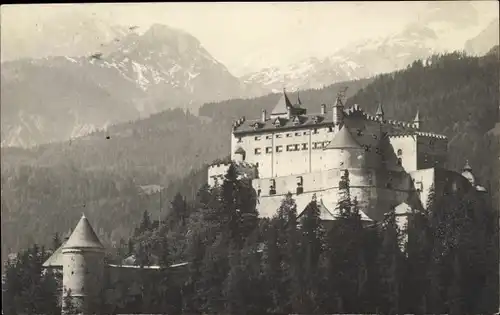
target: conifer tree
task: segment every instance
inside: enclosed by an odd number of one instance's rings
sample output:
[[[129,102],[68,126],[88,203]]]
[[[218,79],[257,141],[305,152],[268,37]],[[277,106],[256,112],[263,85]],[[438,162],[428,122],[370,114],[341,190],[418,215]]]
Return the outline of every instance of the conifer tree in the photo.
[[[274,313],[280,313],[284,312],[284,307],[286,295],[283,280],[284,275],[282,267],[282,262],[283,258],[282,249],[280,243],[280,234],[284,233],[283,224],[277,215],[271,219],[265,237],[265,244],[263,258],[263,264],[264,282],[267,289],[269,298],[267,312]]]
[[[381,311],[385,314],[397,314],[400,310],[400,260],[401,256],[400,249],[400,245],[398,241],[400,232],[398,228],[394,208],[386,215],[382,232],[382,245],[379,256],[378,263],[379,268],[381,268],[379,273],[381,277],[380,281],[382,294],[381,307],[380,311]]]
[[[304,303],[304,308],[303,312],[309,313],[312,312],[317,312],[320,305],[319,300],[319,283],[321,278],[318,267],[323,248],[324,232],[320,218],[320,212],[316,200],[312,200],[304,210],[302,215],[301,222],[302,242],[301,251],[302,287]]]

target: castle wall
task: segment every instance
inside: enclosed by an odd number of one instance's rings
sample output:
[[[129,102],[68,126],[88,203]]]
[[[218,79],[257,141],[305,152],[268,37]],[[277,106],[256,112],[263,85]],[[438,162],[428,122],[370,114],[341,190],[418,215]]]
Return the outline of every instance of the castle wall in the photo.
[[[256,179],[251,182],[255,190],[261,190],[258,205],[259,215],[263,217],[270,217],[274,215],[288,192],[292,193],[293,197],[296,201],[299,214],[312,199],[315,193],[317,199],[322,199],[329,209],[334,209],[338,202],[339,193],[338,189],[343,170],[334,169],[326,171],[305,174],[301,176],[303,192],[297,195],[297,183],[300,179],[294,175],[275,178]],[[413,191],[410,178],[407,173],[395,172],[389,172],[385,170],[363,169],[349,169],[350,190],[352,198],[357,198],[359,205],[369,217],[376,220],[383,218],[383,214],[396,205],[406,200]],[[270,188],[274,184],[276,194],[271,194]]]
[[[208,184],[213,187],[216,183],[220,185],[222,184],[229,168],[230,164],[226,162],[226,164],[211,165],[208,169]],[[254,166],[244,162],[242,163],[236,163],[237,170],[239,179],[244,178],[248,178],[252,179],[258,177],[258,173],[256,168]]]
[[[334,136],[333,127],[328,126],[319,128],[300,128],[283,131],[274,131],[233,136],[232,145],[232,152],[231,159],[235,159],[235,152],[237,147],[242,147],[246,152],[246,156],[245,161],[251,163],[258,163],[259,167],[259,173],[261,177],[274,177],[301,174],[322,169],[321,159],[322,155],[322,150]]]
[[[390,136],[389,141],[392,147],[392,151],[387,156],[387,164],[390,168],[395,169],[400,169],[409,172],[413,171],[418,169],[417,160],[417,142],[413,136],[406,135],[404,136]]]
[[[70,249],[63,252],[63,301],[69,290],[73,301],[80,307],[85,314],[89,314],[98,310],[99,308],[98,302],[101,295],[104,267],[103,252],[87,250]]]
[[[448,143],[447,139],[444,139],[432,136],[424,136],[418,135],[417,138],[417,169],[424,169],[428,168],[437,167],[444,168],[446,164],[447,147]]]

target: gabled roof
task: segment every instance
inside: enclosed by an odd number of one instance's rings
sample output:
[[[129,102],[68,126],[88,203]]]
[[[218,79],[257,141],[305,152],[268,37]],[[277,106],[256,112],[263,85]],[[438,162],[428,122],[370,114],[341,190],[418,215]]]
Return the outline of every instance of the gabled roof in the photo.
[[[325,149],[325,150],[330,149],[362,149],[361,145],[357,142],[349,131],[347,127],[343,126],[335,135],[333,139],[328,145]]]
[[[73,248],[91,248],[104,249],[104,247],[87,219],[83,214],[80,220],[66,243],[62,249]]]
[[[284,89],[283,94],[283,95],[282,95],[278,102],[273,109],[271,114],[277,115],[278,114],[286,114],[287,112],[287,108],[289,107],[293,107],[292,103],[290,101]]]

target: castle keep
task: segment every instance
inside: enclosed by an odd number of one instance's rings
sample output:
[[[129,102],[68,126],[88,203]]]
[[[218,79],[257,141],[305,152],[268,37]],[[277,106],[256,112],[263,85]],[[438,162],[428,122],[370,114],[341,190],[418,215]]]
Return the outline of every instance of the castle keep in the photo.
[[[391,207],[398,209],[423,210],[426,204],[431,186],[438,193],[450,185],[456,189],[467,189],[475,185],[473,176],[468,167],[464,172],[473,178],[466,178],[460,174],[446,169],[446,160],[448,140],[446,136],[423,131],[424,122],[417,111],[413,121],[405,122],[386,118],[381,104],[374,115],[365,112],[357,104],[346,109],[339,95],[333,105],[320,105],[318,113],[309,114],[299,99],[293,104],[284,90],[280,99],[270,114],[263,110],[260,119],[247,120],[243,117],[234,122],[231,135],[231,159],[236,165],[242,179],[250,180],[258,198],[258,209],[261,216],[270,217],[277,211],[283,198],[288,192],[292,193],[297,205],[299,214],[313,198],[324,208],[326,218],[329,213],[331,220],[335,219],[340,177],[345,170],[349,170],[351,194],[356,197],[367,220],[380,220]],[[211,186],[220,184],[230,164],[217,164],[208,169],[208,182]]]

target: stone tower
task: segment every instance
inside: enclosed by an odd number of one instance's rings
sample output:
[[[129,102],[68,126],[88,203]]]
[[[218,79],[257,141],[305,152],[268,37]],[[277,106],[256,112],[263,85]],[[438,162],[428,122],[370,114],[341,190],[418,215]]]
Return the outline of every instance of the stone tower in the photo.
[[[62,249],[63,259],[63,301],[62,306],[64,315],[68,310],[67,300],[69,295],[72,307],[80,314],[100,314],[100,299],[102,295],[104,264],[104,248],[84,214],[83,214],[80,220]]]

